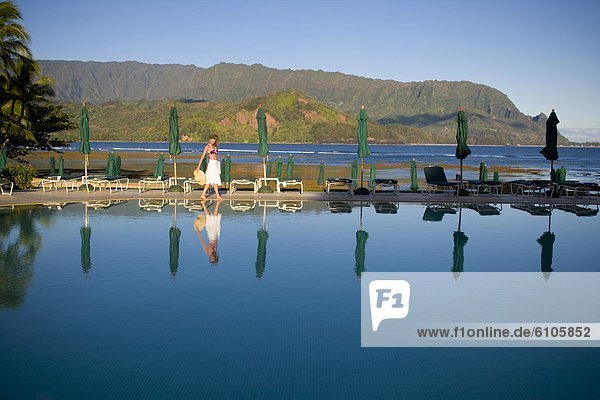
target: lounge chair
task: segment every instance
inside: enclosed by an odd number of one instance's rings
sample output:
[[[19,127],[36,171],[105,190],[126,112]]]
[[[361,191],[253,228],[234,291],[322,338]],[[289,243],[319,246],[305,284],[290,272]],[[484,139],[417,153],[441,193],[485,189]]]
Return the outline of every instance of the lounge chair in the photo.
[[[290,187],[294,186],[299,188],[301,194],[303,194],[304,186],[303,188],[303,183],[301,178],[284,178],[277,181],[278,188],[277,186],[278,193],[283,189],[287,189]]]
[[[575,214],[576,216],[581,217],[596,216],[599,212],[599,207],[597,204],[595,209],[589,206],[582,206],[574,204],[572,205],[560,204],[555,206],[559,210]]]
[[[450,194],[448,195],[456,194],[457,190],[459,187],[459,182],[455,181],[448,181],[445,173],[443,167],[437,166],[424,167],[424,172],[426,180],[426,184],[424,188],[422,193],[431,196],[436,192],[434,191],[441,190],[445,194]]]
[[[12,192],[14,187],[14,183],[10,181],[6,180],[0,180],[0,190],[3,196],[4,195],[12,195]],[[5,193],[5,189],[4,188],[5,186],[8,187],[8,193]]]
[[[347,188],[349,194],[353,195],[353,181],[352,179],[340,178],[330,178],[326,180],[326,193],[330,195],[330,190],[332,186],[342,186]]]
[[[129,178],[122,176],[115,176],[97,175],[92,176],[88,176],[87,181],[88,184],[92,185],[94,192],[97,187],[100,191],[104,188],[108,188],[111,193],[119,190],[123,191],[128,189],[129,182]]]
[[[41,186],[43,191],[50,190],[54,188],[58,190],[60,187],[64,187],[66,191],[72,191],[78,189],[79,185],[85,184],[86,178],[81,174],[65,174],[63,175],[49,176],[42,179],[40,182],[39,186]]]
[[[377,202],[373,204],[376,213],[383,214],[397,214],[398,210],[398,205],[394,203],[390,202]]]
[[[253,193],[256,194],[258,190],[258,186],[257,181],[251,178],[237,178],[230,181],[229,194],[234,194],[237,189],[238,186],[252,186]]]
[[[476,196],[480,194],[484,194],[487,188],[490,195],[494,196],[498,196],[502,193],[503,184],[500,182],[487,180],[483,181],[479,180],[467,180],[466,183],[468,191],[472,193]]]
[[[588,183],[576,181],[567,181],[558,184],[558,188],[559,194],[568,197],[570,196],[575,197],[581,197],[587,194],[587,197],[591,197],[593,192],[595,192],[596,196],[600,195],[600,186],[596,183]]]
[[[327,202],[329,209],[331,213],[351,213],[352,211],[352,207],[351,203],[347,202],[331,201],[333,202]]]
[[[168,184],[169,177],[165,176],[159,176],[157,177],[146,177],[141,179],[138,183],[138,189],[140,194],[143,191],[151,189],[152,186],[158,186],[165,194]]]
[[[372,195],[373,194],[375,194],[377,188],[379,187],[381,188],[392,187],[395,195],[398,195],[399,189],[398,180],[392,179],[375,179],[370,183]]]
[[[517,180],[509,182],[511,193],[513,195],[519,195],[519,193],[523,196],[529,195],[532,196],[539,195],[537,196],[552,197],[555,187],[551,181],[547,180]]]

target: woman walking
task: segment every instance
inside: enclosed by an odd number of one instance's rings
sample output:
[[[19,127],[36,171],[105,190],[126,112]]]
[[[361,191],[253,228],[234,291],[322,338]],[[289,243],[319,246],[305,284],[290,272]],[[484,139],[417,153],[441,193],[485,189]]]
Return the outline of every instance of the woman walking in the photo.
[[[209,187],[212,185],[216,194],[217,200],[222,200],[218,190],[218,186],[221,185],[220,170],[220,163],[218,160],[218,145],[219,139],[218,135],[214,134],[210,136],[210,137],[205,147],[201,157],[196,171],[200,171],[200,167],[206,155],[209,159],[205,174],[206,174],[206,183],[201,196],[202,201],[206,199],[206,193]]]

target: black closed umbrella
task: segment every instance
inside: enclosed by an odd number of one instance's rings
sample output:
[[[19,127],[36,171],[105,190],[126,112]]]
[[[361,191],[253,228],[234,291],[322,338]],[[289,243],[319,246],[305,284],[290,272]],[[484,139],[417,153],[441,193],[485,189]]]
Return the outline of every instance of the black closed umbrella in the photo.
[[[551,161],[551,169],[550,173],[551,181],[555,181],[553,162],[559,158],[557,146],[558,134],[557,126],[560,122],[558,119],[554,109],[553,109],[548,118],[546,122],[546,145],[540,152],[547,160]]]

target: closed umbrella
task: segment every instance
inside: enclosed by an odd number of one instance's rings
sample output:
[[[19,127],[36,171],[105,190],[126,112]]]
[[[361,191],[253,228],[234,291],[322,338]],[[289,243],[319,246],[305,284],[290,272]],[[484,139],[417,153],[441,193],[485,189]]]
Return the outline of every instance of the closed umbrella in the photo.
[[[371,187],[372,186],[374,181],[376,178],[376,166],[375,164],[371,164],[370,168],[369,181],[369,187]]]
[[[276,177],[279,179],[281,179],[282,175],[282,171],[283,163],[281,155],[280,157],[279,155],[276,164]]]
[[[231,180],[231,166],[232,162],[229,154],[225,157],[224,164],[224,169],[222,179],[223,182],[229,183]]]
[[[108,176],[114,176],[110,174],[110,172],[111,168],[114,173],[114,153],[112,152],[110,152],[107,159],[107,163],[105,169],[105,175]]]
[[[482,182],[487,181],[488,179],[488,169],[486,165],[483,161],[481,161],[479,169],[479,181]]]
[[[7,157],[6,144],[3,144],[1,149],[0,152],[0,170],[4,169],[6,167],[7,163]]]
[[[268,237],[268,233],[266,229],[266,204],[263,208],[263,216],[261,229],[257,231],[257,237],[258,241],[257,254],[255,266],[256,276],[257,279],[262,279],[263,275],[266,268],[266,249]]]
[[[411,163],[410,170],[410,179],[411,183],[410,184],[410,188],[411,192],[417,192],[419,187],[418,185],[417,172],[417,167],[415,159],[413,159]]]
[[[177,177],[177,164],[176,157],[182,152],[179,141],[180,137],[178,118],[177,110],[174,103],[170,109],[168,125],[169,153],[173,158],[174,171],[175,185],[169,186],[169,192],[183,192],[183,188],[178,184]]]
[[[353,180],[353,184],[355,188],[357,187],[358,171],[358,162],[355,158],[355,160],[353,160],[351,167],[351,179]]]
[[[272,170],[273,165],[273,161],[269,161],[268,163],[267,161],[266,172],[266,176],[267,178],[270,177]]]
[[[65,173],[64,168],[64,159],[62,155],[63,154],[60,154],[58,160],[58,175],[62,177],[63,177]]]
[[[208,157],[205,157],[202,162],[200,168],[203,172],[206,172],[208,161]]]
[[[498,171],[494,171],[493,177],[493,181],[496,182],[500,182],[499,174]]]
[[[290,154],[287,161],[286,172],[286,178],[288,179],[292,179],[293,172],[294,166],[294,160],[291,154]]]
[[[324,177],[325,171],[325,166],[323,162],[322,162],[319,167],[319,173],[317,181],[317,184],[320,186],[324,185],[325,181]]]
[[[565,183],[566,179],[567,171],[564,165],[558,170],[558,183]]]
[[[157,160],[157,162],[154,173],[154,177],[157,178],[162,178],[164,175],[164,162],[165,158],[163,154],[160,154]]]
[[[49,164],[50,162],[49,172],[49,176],[51,177],[56,176],[56,161],[54,156],[51,156],[50,159]]]
[[[89,113],[85,103],[83,103],[82,108],[80,112],[79,123],[80,143],[79,152],[84,155],[84,176],[88,177],[87,176],[87,167],[89,163],[89,155],[91,152],[91,147],[89,141],[90,136],[89,127]]]
[[[266,113],[260,104],[256,116],[258,128],[258,137],[259,141],[258,146],[258,155],[262,157],[263,165],[263,175],[265,179],[267,177],[266,170],[266,165],[267,157],[269,153],[269,149],[267,139],[267,132]],[[259,187],[259,192],[264,193],[271,193],[272,189],[266,184],[260,188]]]
[[[114,156],[109,158],[106,175],[109,177],[115,177],[118,175],[116,169],[116,161]]]
[[[369,190],[363,187],[364,162],[364,158],[368,157],[371,152],[370,151],[367,142],[368,136],[367,127],[367,123],[368,117],[365,109],[363,104],[357,118],[358,123],[357,130],[358,151],[357,152],[358,156],[361,160],[361,188],[357,192],[357,194],[369,194]]]
[[[465,116],[463,109],[461,108],[458,113],[457,118],[457,134],[456,132],[457,145],[455,153],[455,157],[460,160],[460,181],[463,182],[463,160],[467,158],[471,153],[471,151],[467,144],[468,134],[468,122]],[[461,195],[465,195],[469,194],[465,190],[460,192]]]
[[[540,152],[545,158],[547,160],[551,161],[551,181],[555,181],[554,173],[553,162],[559,158],[557,146],[558,134],[557,126],[560,122],[558,119],[554,109],[553,108],[546,122],[546,145]]]
[[[116,176],[121,176],[121,159],[120,155],[116,155],[115,158],[115,170]]]

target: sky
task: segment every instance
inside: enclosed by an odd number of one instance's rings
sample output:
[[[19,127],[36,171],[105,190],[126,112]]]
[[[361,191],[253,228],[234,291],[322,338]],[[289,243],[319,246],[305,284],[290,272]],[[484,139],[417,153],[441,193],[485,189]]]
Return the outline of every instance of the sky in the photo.
[[[205,68],[221,62],[251,64],[258,63],[272,68],[334,71],[377,79],[390,79],[402,82],[430,80],[469,81],[487,85],[504,92],[523,113],[534,116],[542,112],[548,115],[554,107],[560,120],[559,132],[576,141],[600,139],[600,1],[590,0],[553,1],[519,0],[436,1],[432,0],[362,1],[265,0],[261,1],[194,0],[146,1],[15,0],[23,15],[23,23],[31,36],[30,46],[36,59],[98,61],[135,61],[160,64],[191,64]]]

